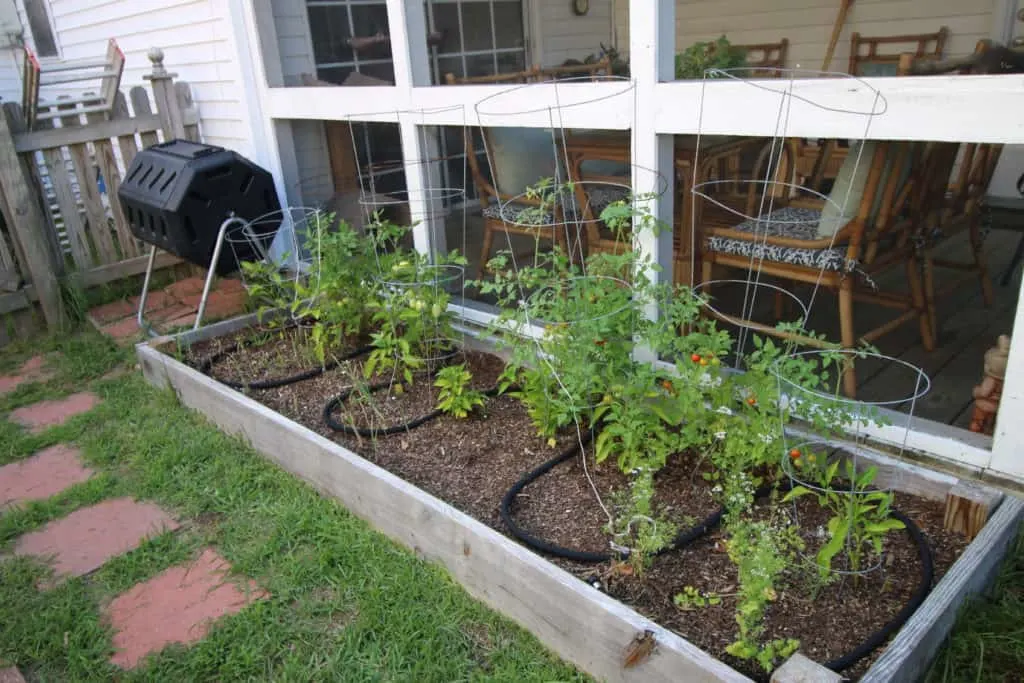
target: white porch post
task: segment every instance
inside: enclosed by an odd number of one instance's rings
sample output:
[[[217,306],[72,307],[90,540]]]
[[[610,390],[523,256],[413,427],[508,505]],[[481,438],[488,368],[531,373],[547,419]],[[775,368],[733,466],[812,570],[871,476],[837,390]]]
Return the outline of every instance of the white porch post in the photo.
[[[674,182],[673,135],[657,135],[656,128],[657,103],[656,98],[657,84],[663,80],[671,80],[674,76],[675,12],[675,0],[646,0],[642,2],[632,2],[629,8],[630,62],[630,74],[635,86],[635,113],[632,131],[632,186],[636,194],[656,193],[665,187],[659,180],[659,173],[668,184],[668,190],[647,202],[652,214],[672,227]],[[650,277],[672,283],[672,229],[656,236],[648,232],[640,234],[633,242],[641,257],[649,257],[662,266],[661,273],[649,273]],[[649,316],[656,317],[658,313],[653,307],[648,312]]]
[[[438,189],[440,182],[440,172],[432,173],[428,160],[439,156],[437,141],[417,124],[418,112],[399,112],[398,119],[402,144],[404,169],[415,248],[421,253],[432,254],[446,251],[444,223],[439,198],[427,196],[427,190]],[[423,0],[386,0],[396,87],[400,90],[400,101],[411,102],[413,88],[431,86],[429,51],[427,47],[427,20]]]
[[[278,123],[268,115],[264,107],[267,100],[270,84],[283,84],[277,37],[270,0],[228,0],[230,20],[237,57],[237,66],[243,88],[243,96],[254,137],[255,161],[271,173],[282,208],[290,204],[283,157],[287,156],[294,161],[294,144],[287,122]],[[285,225],[271,246],[271,258],[280,258],[291,249],[290,244],[291,235],[283,234],[293,226]],[[281,145],[286,146],[287,155],[282,154]]]
[[[1024,359],[1024,281],[1023,279],[1015,318],[1004,387],[994,433],[990,468],[996,472],[1024,481]]]

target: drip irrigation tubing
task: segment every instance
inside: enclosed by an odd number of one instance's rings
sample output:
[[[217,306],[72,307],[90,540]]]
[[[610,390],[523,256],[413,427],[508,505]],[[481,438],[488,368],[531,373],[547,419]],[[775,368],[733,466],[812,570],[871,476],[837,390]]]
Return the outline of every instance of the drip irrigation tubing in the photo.
[[[502,519],[514,537],[531,547],[544,553],[565,559],[586,563],[598,563],[628,557],[628,552],[612,551],[583,551],[558,545],[533,535],[518,525],[513,518],[511,510],[516,498],[524,488],[551,471],[555,467],[569,460],[579,452],[581,445],[585,445],[593,436],[589,431],[581,443],[574,444],[558,455],[525,474],[503,496],[499,511]],[[724,513],[724,509],[719,509],[707,517],[700,523],[678,533],[671,543],[652,553],[656,556],[685,547],[705,535],[719,524]],[[771,487],[766,485],[754,493],[758,497],[768,494]]]
[[[879,629],[871,634],[860,644],[850,652],[838,658],[824,663],[825,667],[838,673],[849,668],[868,655],[885,642],[891,635],[895,634],[920,606],[931,592],[934,575],[934,562],[932,550],[920,528],[906,515],[892,507],[890,514],[896,519],[904,523],[906,531],[918,549],[919,560],[921,565],[921,579],[910,599],[892,619]]]
[[[317,377],[328,371],[338,367],[341,363],[366,354],[373,350],[373,346],[367,345],[354,349],[339,357],[333,357],[321,366],[302,371],[290,376],[245,382],[227,379],[214,378],[224,385],[237,390],[245,389],[260,390],[272,389],[296,383]],[[212,377],[212,367],[217,362],[245,345],[240,342],[235,342],[207,358],[199,365],[198,370],[203,373]]]
[[[922,531],[911,519],[893,507],[890,515],[903,523],[908,534],[917,548],[921,567],[921,579],[910,599],[892,619],[847,654],[825,663],[825,667],[838,673],[849,668],[870,654],[900,628],[919,607],[930,593],[934,575],[933,553]],[[628,552],[604,552],[582,551],[557,545],[529,533],[516,523],[511,513],[511,508],[517,496],[527,486],[551,471],[555,467],[569,460],[579,452],[581,444],[575,444],[563,452],[524,475],[503,496],[500,507],[501,518],[515,538],[534,549],[553,556],[584,563],[594,563],[627,558]],[[720,508],[697,525],[679,533],[670,544],[653,553],[655,556],[683,548],[705,535],[721,523],[725,508]],[[761,498],[770,492],[773,485],[769,484],[755,491],[755,498]],[[792,486],[792,482],[784,481],[779,483],[784,490]],[[589,431],[584,443],[593,437]]]
[[[351,395],[355,390],[354,386],[329,400],[323,408],[323,418],[328,427],[335,431],[351,436],[357,436],[369,438],[391,435],[402,432],[406,432],[421,426],[441,416],[445,412],[437,408],[428,413],[401,424],[377,428],[368,428],[345,424],[334,417],[334,411],[342,405]],[[368,392],[372,393],[391,386],[392,382],[382,382],[367,387]],[[499,393],[500,387],[496,385],[481,393],[486,397],[493,397]]]

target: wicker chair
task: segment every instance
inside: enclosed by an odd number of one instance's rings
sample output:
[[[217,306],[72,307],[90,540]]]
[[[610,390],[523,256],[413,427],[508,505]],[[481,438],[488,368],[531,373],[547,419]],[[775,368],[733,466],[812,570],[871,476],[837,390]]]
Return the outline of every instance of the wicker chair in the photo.
[[[780,197],[771,213],[759,214],[760,219],[738,222],[734,215],[727,221],[722,213],[695,207],[700,238],[703,279],[710,282],[714,265],[748,270],[756,264],[762,274],[781,280],[820,286],[838,294],[841,348],[854,349],[859,341],[872,342],[907,321],[918,318],[923,346],[929,350],[934,346],[915,255],[915,234],[918,228],[910,210],[915,206],[917,179],[929,162],[918,143],[869,141],[859,153],[848,154],[827,202],[799,197],[787,201]],[[854,324],[854,299],[900,310],[896,317],[858,336]],[[873,275],[898,265],[905,266],[910,294],[878,292],[858,286],[859,278],[870,282]],[[819,349],[835,343],[779,332],[773,327],[745,320],[751,328]],[[849,397],[855,396],[856,378],[852,368],[844,375],[844,390]],[[843,207],[848,196],[852,206]]]

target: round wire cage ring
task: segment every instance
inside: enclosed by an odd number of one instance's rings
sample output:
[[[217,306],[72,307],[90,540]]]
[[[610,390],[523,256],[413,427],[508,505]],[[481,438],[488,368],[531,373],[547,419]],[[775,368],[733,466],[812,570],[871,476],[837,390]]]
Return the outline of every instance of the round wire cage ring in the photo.
[[[458,285],[464,280],[465,270],[462,266],[455,264],[421,264],[400,262],[392,265],[390,271],[380,273],[374,278],[380,286],[394,293],[401,293],[411,289],[425,288],[440,289],[446,289],[453,285]]]
[[[797,411],[802,400],[832,409],[845,411],[850,415],[859,416],[882,409],[895,409],[909,404],[909,417],[913,417],[913,412],[917,402],[927,394],[931,386],[930,379],[923,369],[904,360],[881,354],[853,349],[833,349],[797,352],[777,359],[770,368],[777,379],[781,394],[796,402]],[[840,393],[843,373],[857,361],[870,361],[886,364],[897,371],[898,375],[889,374],[885,387],[891,391],[890,396],[872,400],[849,398]],[[783,370],[784,364],[793,360],[809,361],[811,376],[816,376],[816,383],[809,385],[796,381]],[[806,368],[800,372],[802,377],[807,377]],[[828,372],[830,368],[835,368],[834,376]]]
[[[877,486],[872,482],[858,489],[855,482],[847,479],[848,471],[841,467],[837,469],[836,478],[849,482],[849,489],[832,486],[832,482],[825,483],[820,479],[812,481],[814,475],[827,473],[828,469],[837,462],[848,462],[852,464],[854,477],[862,475],[858,468],[858,455],[826,441],[816,440],[801,441],[784,451],[781,462],[781,468],[791,482],[817,494],[834,495],[865,496],[881,492],[886,493],[894,490],[893,481],[887,486]]]
[[[872,119],[887,112],[888,103],[882,92],[860,77],[844,72],[791,68],[758,67],[709,68],[704,71],[704,81],[719,79],[733,81],[826,111]],[[836,79],[844,79],[850,82],[847,88],[835,88]],[[765,77],[768,72],[775,77]]]
[[[476,102],[474,107],[479,120],[489,117],[504,119],[544,113],[549,111],[600,105],[614,99],[635,92],[635,84],[629,77],[607,76],[601,79],[606,83],[600,95],[594,96],[594,79],[590,77],[576,77],[516,85],[505,88]]]
[[[734,285],[744,287],[743,309],[752,313],[757,296],[756,291],[767,290],[769,295],[784,296],[790,301],[795,303],[801,315],[797,320],[787,322],[806,324],[810,311],[800,298],[785,288],[769,283],[757,281],[733,279],[722,279],[705,281],[692,286],[692,291],[699,296],[701,306],[717,319],[728,324],[747,329],[765,331],[774,329],[766,324],[754,322],[746,318],[749,313],[744,313],[739,317],[729,314],[712,305],[709,294],[701,295],[703,291],[714,287]]]

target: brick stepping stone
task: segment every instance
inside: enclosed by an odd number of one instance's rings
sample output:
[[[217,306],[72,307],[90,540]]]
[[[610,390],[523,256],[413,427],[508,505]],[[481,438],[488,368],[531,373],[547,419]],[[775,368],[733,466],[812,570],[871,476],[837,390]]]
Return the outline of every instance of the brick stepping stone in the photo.
[[[253,580],[245,580],[246,590],[241,589],[227,577],[231,570],[230,564],[211,549],[205,549],[197,560],[189,564],[172,567],[144,583],[138,584],[112,601],[104,611],[114,629],[113,644],[117,653],[109,661],[125,669],[135,668],[147,654],[158,651],[172,643],[190,644],[203,638],[214,620],[239,611],[249,603],[268,596]]]
[[[31,433],[39,433],[50,427],[60,425],[72,417],[90,410],[101,401],[96,394],[89,392],[83,392],[71,395],[63,399],[43,401],[17,409],[10,414],[10,419],[19,424],[30,429]]]
[[[63,518],[52,521],[39,530],[25,534],[17,540],[14,550],[15,555],[28,555],[46,558],[54,568],[58,578],[84,575],[97,569],[114,556],[133,550],[147,537],[178,528],[178,523],[159,507],[152,503],[140,502],[125,497],[105,501],[76,511]]]
[[[79,449],[67,445],[59,444],[43,450],[26,459],[0,467],[0,511],[5,507],[48,498],[75,484],[83,482],[94,473],[82,464]]]
[[[7,668],[0,668],[0,683],[25,683],[25,680],[19,671],[16,667],[9,667]]]
[[[24,383],[36,381],[44,381],[50,378],[53,374],[45,368],[45,359],[41,354],[28,359],[13,375],[8,375],[0,376],[0,396],[8,394]]]

